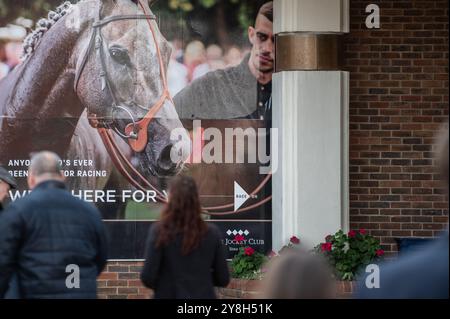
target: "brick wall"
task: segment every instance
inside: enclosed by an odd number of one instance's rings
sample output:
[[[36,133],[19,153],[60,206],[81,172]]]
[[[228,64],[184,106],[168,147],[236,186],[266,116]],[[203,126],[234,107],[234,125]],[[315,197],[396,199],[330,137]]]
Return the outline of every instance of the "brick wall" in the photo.
[[[142,268],[142,262],[109,262],[106,269],[98,279],[98,299],[147,299],[151,298],[153,294],[151,290],[144,287],[139,279],[140,272]],[[219,299],[258,299],[262,297],[261,292],[261,282],[254,280],[248,280],[232,279],[227,288],[217,288],[216,292]],[[355,283],[347,282],[336,282],[336,298],[345,299],[350,297],[355,288]]]
[[[345,69],[351,72],[350,79],[350,217],[351,228],[367,228],[371,234],[379,237],[387,252],[396,251],[394,237],[428,237],[435,236],[446,227],[448,220],[448,203],[441,188],[433,164],[434,151],[433,138],[443,122],[448,120],[448,0],[405,1],[401,0],[368,1],[350,0],[351,33],[344,37]],[[365,25],[365,7],[371,3],[379,4],[381,11],[381,29],[367,29]]]
[[[124,262],[109,262],[106,267],[105,271],[101,275],[98,280],[98,297],[101,299],[149,299],[152,295],[152,291],[143,286],[140,280],[140,274],[143,264],[142,262]]]

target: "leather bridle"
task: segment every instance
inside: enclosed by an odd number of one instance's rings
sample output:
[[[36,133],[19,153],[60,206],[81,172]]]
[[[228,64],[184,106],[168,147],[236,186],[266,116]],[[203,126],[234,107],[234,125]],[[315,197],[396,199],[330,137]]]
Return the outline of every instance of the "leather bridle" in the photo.
[[[75,94],[77,93],[80,80],[82,74],[90,57],[90,53],[95,49],[96,54],[100,62],[101,70],[100,75],[102,92],[107,89],[112,101],[112,109],[111,120],[98,120],[96,114],[89,114],[89,121],[90,125],[97,129],[100,136],[114,164],[121,174],[129,181],[131,185],[144,192],[151,188],[156,194],[156,198],[162,202],[167,202],[166,196],[148,181],[130,162],[120,149],[111,133],[111,128],[119,135],[127,140],[129,145],[134,152],[140,153],[144,151],[148,141],[148,127],[156,115],[161,109],[167,100],[171,101],[174,104],[169,92],[164,64],[154,28],[151,22],[157,18],[152,14],[148,14],[142,3],[138,0],[138,4],[145,14],[110,16],[112,17],[101,19],[102,6],[100,1],[98,17],[92,26],[93,30],[88,46],[81,61],[80,67],[76,70],[74,85]],[[101,29],[110,23],[123,20],[147,20],[156,48],[163,85],[163,93],[159,100],[152,106],[141,120],[135,120],[133,114],[125,107],[119,104],[112,87],[108,75],[104,57],[103,39]],[[218,210],[224,210],[233,209],[234,203],[213,207],[204,207],[204,213],[214,215],[230,215],[251,210],[271,200],[272,196],[270,196],[250,206],[234,211],[212,212]],[[132,122],[125,127],[125,133],[120,132],[114,124],[114,111],[121,110],[128,114]],[[255,190],[249,196],[253,196],[257,194],[271,178],[270,173]]]
[[[101,13],[102,9],[100,3],[98,18],[92,25],[93,31],[88,45],[75,76],[74,88],[77,93],[80,78],[90,57],[90,53],[95,49],[96,55],[100,63],[101,70],[100,75],[102,91],[107,90],[112,100],[111,117],[109,121],[105,120],[90,122],[92,126],[112,127],[122,137],[128,140],[128,143],[133,150],[139,153],[143,151],[148,141],[148,126],[157,113],[160,111],[166,100],[171,100],[165,75],[165,70],[162,56],[151,21],[157,18],[152,14],[147,14],[140,1],[139,4],[146,14],[126,15],[119,15],[101,19]],[[133,115],[126,107],[121,105],[116,97],[108,75],[104,56],[103,37],[101,31],[102,27],[114,22],[123,20],[146,20],[150,28],[153,39],[156,47],[158,60],[160,65],[163,84],[163,93],[159,100],[153,106],[149,108],[145,116],[139,121],[135,120]],[[114,113],[119,110],[124,111],[131,118],[131,123],[126,126],[124,133],[120,132],[118,128],[114,125]],[[90,114],[90,117],[96,118],[95,114]]]

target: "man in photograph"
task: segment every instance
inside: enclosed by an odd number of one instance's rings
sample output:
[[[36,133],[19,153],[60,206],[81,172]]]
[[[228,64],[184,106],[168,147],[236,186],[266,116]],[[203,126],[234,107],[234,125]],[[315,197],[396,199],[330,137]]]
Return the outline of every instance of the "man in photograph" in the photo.
[[[274,70],[274,54],[273,15],[273,2],[268,2],[261,7],[256,18],[255,25],[248,28],[248,35],[252,48],[250,53],[245,57],[240,65],[208,73],[194,82],[179,93],[174,99],[177,111],[181,119],[248,119],[271,120],[271,114],[272,74]]]

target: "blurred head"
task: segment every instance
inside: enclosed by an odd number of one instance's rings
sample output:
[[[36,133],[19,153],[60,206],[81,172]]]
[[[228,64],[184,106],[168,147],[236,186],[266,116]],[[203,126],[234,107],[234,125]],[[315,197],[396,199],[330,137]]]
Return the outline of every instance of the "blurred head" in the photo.
[[[254,27],[250,26],[248,29],[248,34],[249,40],[252,46],[250,62],[256,70],[262,73],[272,73],[274,69],[274,45],[273,22],[273,2],[272,1],[263,5],[259,10]]]
[[[446,184],[446,185],[448,191],[449,183],[449,135],[448,128],[445,128],[441,133],[438,143],[438,150],[439,154],[438,161],[439,170],[441,177],[441,178]]]
[[[334,298],[335,294],[335,287],[331,272],[326,263],[319,256],[306,252],[297,252],[293,253],[288,253],[276,259],[269,268],[269,272],[265,287],[265,297],[271,299],[323,299]]]
[[[156,243],[157,247],[166,245],[173,241],[178,234],[183,236],[182,252],[186,255],[198,246],[206,231],[207,227],[201,216],[202,211],[197,186],[193,178],[187,176],[179,175],[172,180],[169,190],[169,197],[168,202],[162,213],[160,224],[158,239]]]
[[[214,61],[223,59],[223,51],[221,47],[217,45],[214,44],[209,46],[208,47],[206,51],[206,56],[208,61]]]
[[[4,181],[0,179],[0,203],[4,201],[8,196],[9,195],[10,185]]]
[[[203,43],[199,41],[192,41],[186,46],[184,57],[185,61],[184,61],[187,66],[196,65],[203,63],[206,61],[206,51],[205,47]]]
[[[225,61],[228,66],[235,66],[240,64],[242,60],[242,53],[238,47],[232,46],[227,52],[225,57]]]
[[[38,185],[43,182],[51,180],[59,181],[64,182],[64,177],[61,165],[61,160],[58,155],[52,152],[44,151],[36,154],[32,156],[27,179],[28,185],[30,189],[34,189]]]
[[[5,48],[5,52],[7,64],[11,67],[18,65],[21,61],[20,59],[22,54],[22,44],[23,43],[14,41],[6,44]]]
[[[8,199],[9,195],[9,191],[17,187],[17,185],[16,181],[13,176],[11,176],[9,172],[4,168],[0,165],[0,203],[4,202],[7,197]]]

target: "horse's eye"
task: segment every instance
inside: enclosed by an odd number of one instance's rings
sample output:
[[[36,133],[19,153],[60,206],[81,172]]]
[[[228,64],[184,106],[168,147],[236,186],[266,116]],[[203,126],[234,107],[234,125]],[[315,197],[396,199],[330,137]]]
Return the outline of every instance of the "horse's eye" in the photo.
[[[111,57],[117,62],[124,65],[130,65],[131,63],[130,58],[126,49],[121,48],[117,47],[111,47],[109,50]]]

